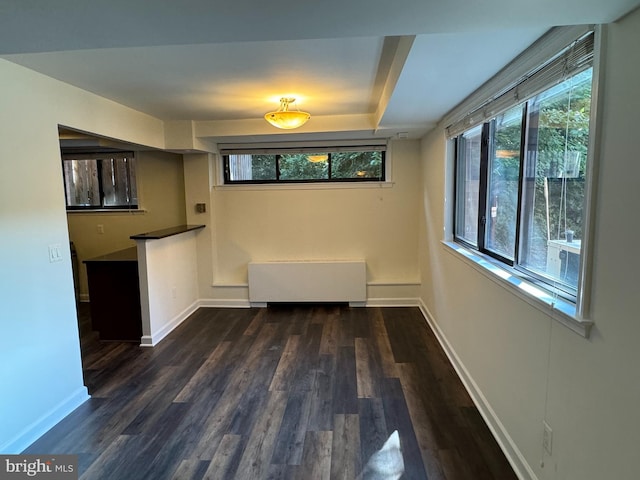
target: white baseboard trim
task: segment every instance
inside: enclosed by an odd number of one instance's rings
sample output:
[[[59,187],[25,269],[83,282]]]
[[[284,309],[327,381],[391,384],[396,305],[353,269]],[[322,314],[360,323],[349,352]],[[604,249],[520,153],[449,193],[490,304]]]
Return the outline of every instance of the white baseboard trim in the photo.
[[[156,345],[171,332],[199,308],[200,304],[198,300],[196,300],[182,311],[176,315],[173,319],[157,332],[152,333],[152,335],[146,335],[142,336],[140,346],[143,347],[152,347]]]
[[[419,304],[420,310],[454,368],[485,422],[520,480],[538,480],[532,469],[509,434],[482,392],[469,373],[424,303],[420,299]]]
[[[355,307],[418,307],[421,303],[419,298],[369,298],[364,302],[350,302],[350,306]],[[267,306],[267,302],[251,302],[245,299],[200,299],[197,304],[201,307],[226,308],[249,308],[254,307],[259,308],[263,308]]]
[[[19,454],[79,406],[90,398],[86,387],[84,386],[79,388],[65,400],[60,403],[49,412],[30,425],[20,434],[15,438],[0,446],[0,451],[4,454]]]
[[[366,302],[366,307],[413,307],[420,306],[421,302],[419,298],[368,298]]]

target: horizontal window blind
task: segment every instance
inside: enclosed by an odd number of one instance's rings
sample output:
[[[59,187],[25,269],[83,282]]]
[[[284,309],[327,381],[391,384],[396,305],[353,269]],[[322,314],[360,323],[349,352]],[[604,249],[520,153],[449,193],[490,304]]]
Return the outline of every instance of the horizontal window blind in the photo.
[[[361,152],[386,151],[386,145],[361,145],[357,146],[338,146],[328,147],[324,146],[312,147],[272,148],[250,148],[228,149],[220,149],[220,155],[238,155],[242,154],[257,155],[282,155],[289,154],[312,153],[327,153],[350,152]]]
[[[546,89],[590,67],[593,62],[595,32],[591,29],[553,55],[546,62],[493,91],[493,94],[484,94],[482,98],[469,99],[466,103],[472,106],[466,112],[458,110],[457,115],[450,116],[446,132],[447,138],[454,138],[470,128],[490,120],[499,114],[525,101]]]

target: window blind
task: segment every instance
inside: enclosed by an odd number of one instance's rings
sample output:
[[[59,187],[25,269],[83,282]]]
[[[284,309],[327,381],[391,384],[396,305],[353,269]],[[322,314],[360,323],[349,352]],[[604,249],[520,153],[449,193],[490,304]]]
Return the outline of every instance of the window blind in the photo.
[[[446,134],[448,138],[454,138],[470,128],[490,120],[499,114],[521,103],[548,88],[590,67],[593,63],[595,33],[592,27],[585,31],[578,30],[581,35],[573,40],[570,44],[566,44],[553,55],[548,56],[545,62],[521,75],[507,82],[502,79],[495,81],[490,80],[486,85],[494,84],[492,93],[487,93],[487,87],[483,86],[450,114],[447,119]],[[525,64],[529,51],[536,51],[538,42],[516,59],[515,63]],[[504,70],[517,70],[517,66],[510,65]],[[554,31],[554,36],[564,40],[566,35],[560,36]],[[545,42],[551,44],[555,42]]]
[[[243,148],[221,149],[219,154],[224,155],[276,155],[310,153],[327,153],[350,152],[360,152],[387,151],[386,145],[373,145],[361,144],[363,145],[339,146],[334,146],[330,147],[324,146],[295,147],[289,148]]]

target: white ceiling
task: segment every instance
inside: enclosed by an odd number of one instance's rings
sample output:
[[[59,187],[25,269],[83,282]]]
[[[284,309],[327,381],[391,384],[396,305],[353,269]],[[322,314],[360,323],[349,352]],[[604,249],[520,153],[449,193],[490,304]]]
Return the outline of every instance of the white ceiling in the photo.
[[[552,26],[588,23],[610,23],[640,4],[640,0],[489,0],[484,2],[425,0],[325,0],[321,2],[274,0],[268,3],[245,0],[154,0],[95,0],[79,3],[75,0],[4,0],[0,5],[0,56],[6,59],[165,120],[192,120],[202,123],[206,135],[215,141],[253,140],[390,136],[407,131],[413,138],[423,135],[446,113]],[[280,96],[296,96],[298,108],[311,112],[312,118],[299,132],[289,132],[287,137],[261,120],[265,112],[276,109]]]

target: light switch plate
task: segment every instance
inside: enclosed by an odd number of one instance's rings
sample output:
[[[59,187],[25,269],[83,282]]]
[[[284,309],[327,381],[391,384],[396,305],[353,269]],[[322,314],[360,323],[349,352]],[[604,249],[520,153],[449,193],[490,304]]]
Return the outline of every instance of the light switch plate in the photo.
[[[49,255],[49,259],[50,263],[58,262],[62,261],[62,248],[61,244],[52,244],[48,246]]]

